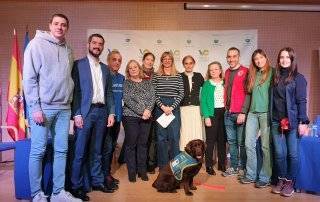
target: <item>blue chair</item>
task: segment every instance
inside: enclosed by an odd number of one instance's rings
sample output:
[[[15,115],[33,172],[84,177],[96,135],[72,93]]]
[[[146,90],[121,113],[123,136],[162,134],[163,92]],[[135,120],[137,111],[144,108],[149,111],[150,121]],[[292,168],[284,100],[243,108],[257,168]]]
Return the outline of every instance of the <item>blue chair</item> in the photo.
[[[15,142],[13,141],[5,141],[7,142],[2,141],[3,139],[3,134],[7,134],[9,136],[7,132],[3,133],[4,130],[11,129],[14,131],[15,138],[17,141],[18,137],[18,131],[16,127],[12,126],[0,126],[1,127],[0,138],[1,142],[0,143],[0,152],[6,151],[9,150],[15,149]]]

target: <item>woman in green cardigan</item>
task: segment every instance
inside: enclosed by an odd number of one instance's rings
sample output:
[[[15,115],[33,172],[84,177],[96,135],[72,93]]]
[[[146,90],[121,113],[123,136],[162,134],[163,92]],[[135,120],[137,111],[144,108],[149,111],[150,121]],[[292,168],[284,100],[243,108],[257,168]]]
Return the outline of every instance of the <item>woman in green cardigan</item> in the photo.
[[[216,60],[208,65],[208,68],[206,78],[207,79],[204,84],[201,93],[201,99],[200,104],[202,116],[203,116],[205,120],[206,142],[207,145],[205,161],[206,167],[206,172],[210,175],[214,175],[216,174],[213,168],[213,156],[214,146],[217,141],[218,163],[218,170],[225,172],[226,168],[225,162],[226,156],[226,139],[224,121],[224,114],[225,110],[224,99],[223,73],[222,65]]]

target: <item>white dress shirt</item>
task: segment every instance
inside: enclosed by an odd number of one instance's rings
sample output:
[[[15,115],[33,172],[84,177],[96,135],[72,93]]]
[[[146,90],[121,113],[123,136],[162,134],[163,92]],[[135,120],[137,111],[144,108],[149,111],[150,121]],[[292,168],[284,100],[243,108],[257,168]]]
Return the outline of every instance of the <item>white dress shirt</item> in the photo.
[[[87,56],[89,61],[92,78],[93,94],[92,103],[101,103],[105,104],[104,97],[104,88],[102,80],[102,73],[101,68],[100,61],[96,61],[96,60],[92,55],[88,54]]]

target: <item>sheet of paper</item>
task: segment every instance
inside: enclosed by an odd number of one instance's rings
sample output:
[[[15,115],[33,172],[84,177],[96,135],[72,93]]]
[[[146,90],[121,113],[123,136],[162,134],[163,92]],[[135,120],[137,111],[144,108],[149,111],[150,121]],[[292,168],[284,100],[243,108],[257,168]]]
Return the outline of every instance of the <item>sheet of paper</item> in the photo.
[[[164,128],[166,128],[172,121],[175,117],[172,113],[168,115],[167,116],[164,112],[157,120],[158,123]]]

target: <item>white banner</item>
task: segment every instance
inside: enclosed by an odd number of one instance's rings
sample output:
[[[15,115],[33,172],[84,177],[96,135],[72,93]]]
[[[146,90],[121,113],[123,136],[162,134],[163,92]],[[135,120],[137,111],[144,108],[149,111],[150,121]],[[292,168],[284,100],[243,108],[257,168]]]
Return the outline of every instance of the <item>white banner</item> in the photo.
[[[237,47],[241,53],[241,64],[242,64],[248,67],[250,63],[252,53],[257,47],[257,30],[237,30],[215,31],[194,31],[190,30],[186,31],[152,31],[130,30],[119,30],[97,29],[88,29],[86,34],[100,33],[105,39],[105,49],[101,56],[101,61],[106,62],[106,57],[109,51],[116,49],[119,50],[123,58],[122,66],[120,72],[124,73],[125,67],[129,60],[134,59],[141,62],[143,54],[150,51],[156,56],[155,69],[157,69],[159,65],[159,58],[164,51],[170,51],[173,53],[175,60],[175,65],[180,72],[184,71],[181,61],[184,56],[191,55],[195,58],[196,62],[195,71],[200,72],[205,75],[208,64],[214,61],[219,61],[225,69],[229,66],[226,61],[226,53],[229,47]]]

